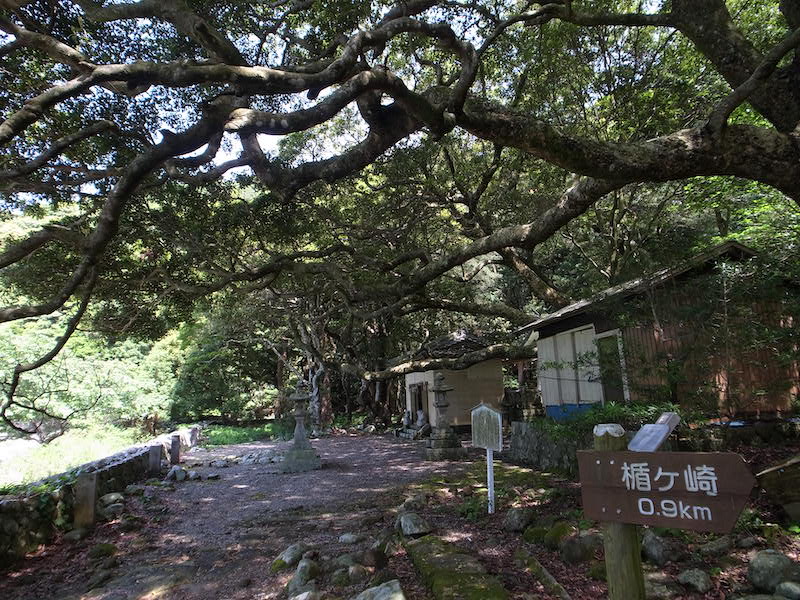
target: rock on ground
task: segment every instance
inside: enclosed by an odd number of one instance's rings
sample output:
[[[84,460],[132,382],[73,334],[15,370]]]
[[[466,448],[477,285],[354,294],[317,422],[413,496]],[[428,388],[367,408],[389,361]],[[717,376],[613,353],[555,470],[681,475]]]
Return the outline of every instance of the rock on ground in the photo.
[[[653,531],[648,528],[643,535],[642,544],[642,554],[645,559],[658,566],[662,566],[670,560],[670,555],[668,547],[665,541]]]
[[[529,508],[511,508],[505,515],[503,526],[507,531],[516,532],[521,532],[525,530],[532,521],[534,516],[533,510]]]
[[[287,592],[289,596],[298,595],[307,591],[315,591],[314,579],[320,572],[319,566],[315,561],[308,559],[302,559],[298,564],[295,572],[292,578],[287,585]]]
[[[679,583],[689,587],[701,594],[704,594],[712,588],[712,582],[709,575],[704,571],[698,568],[694,568],[683,571],[679,574],[678,579]]]
[[[405,596],[398,580],[392,580],[379,586],[367,589],[350,600],[407,600]]]
[[[319,592],[312,591],[308,591],[297,595],[293,596],[288,600],[321,600],[322,596]]]
[[[431,590],[435,598],[456,598],[488,600],[508,600],[508,594],[499,579],[487,573],[485,568],[478,558],[465,552],[458,547],[432,535],[428,535],[405,544],[406,551],[427,587]]]
[[[83,539],[87,537],[89,533],[87,529],[82,528],[78,528],[70,531],[64,535],[64,539],[71,542],[76,542]]]
[[[792,600],[800,600],[800,584],[787,581],[788,582],[783,582],[776,587],[775,592],[776,595]]]
[[[300,561],[304,553],[308,551],[309,547],[300,541],[287,547],[273,562],[270,569],[275,572],[294,566]]]
[[[363,539],[361,535],[356,534],[352,533],[346,533],[341,535],[338,539],[339,543],[350,545],[357,543]]]
[[[552,525],[543,538],[544,545],[552,550],[557,550],[561,545],[564,539],[571,534],[574,530],[573,526],[569,523],[565,521],[558,521]]]
[[[704,556],[721,556],[728,553],[732,546],[732,542],[729,536],[723,536],[700,546],[699,549],[700,554]]]
[[[349,566],[348,571],[348,577],[350,582],[354,583],[358,583],[366,580],[369,576],[369,571],[363,566],[359,564]]]
[[[561,544],[560,551],[561,556],[564,561],[570,564],[575,564],[587,561],[593,556],[595,548],[602,543],[599,536],[595,534],[584,534],[582,535],[572,535],[563,540]]]
[[[180,482],[185,480],[187,476],[187,471],[182,467],[178,465],[175,465],[170,468],[165,478],[165,481],[176,481]]]
[[[755,588],[764,591],[773,592],[779,584],[785,580],[792,566],[792,562],[789,557],[774,550],[769,549],[758,552],[750,562],[748,569],[748,578]]]
[[[99,502],[103,507],[124,502],[124,495],[118,492],[113,492],[104,495],[99,498]]]
[[[421,517],[415,513],[405,513],[400,516],[399,521],[399,525],[403,535],[407,537],[417,537],[425,535],[432,531],[432,527]]]

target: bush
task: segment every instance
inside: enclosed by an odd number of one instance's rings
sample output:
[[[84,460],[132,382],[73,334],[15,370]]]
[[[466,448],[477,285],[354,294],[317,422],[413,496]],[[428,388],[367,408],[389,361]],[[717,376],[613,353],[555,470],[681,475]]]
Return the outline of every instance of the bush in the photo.
[[[204,429],[202,433],[203,437],[202,445],[207,446],[214,446],[229,445],[261,440],[267,440],[272,438],[275,434],[275,424],[272,422],[262,425],[245,427],[239,426],[212,425]]]
[[[664,402],[648,404],[634,403],[627,404],[610,402],[603,405],[598,405],[583,413],[561,422],[556,422],[549,418],[538,418],[532,421],[537,427],[545,430],[554,438],[586,439],[590,437],[595,425],[605,423],[616,423],[621,425],[627,430],[635,431],[645,424],[655,422],[663,412],[676,412],[681,416],[682,422],[692,418],[690,414],[682,414],[680,407],[668,402]]]

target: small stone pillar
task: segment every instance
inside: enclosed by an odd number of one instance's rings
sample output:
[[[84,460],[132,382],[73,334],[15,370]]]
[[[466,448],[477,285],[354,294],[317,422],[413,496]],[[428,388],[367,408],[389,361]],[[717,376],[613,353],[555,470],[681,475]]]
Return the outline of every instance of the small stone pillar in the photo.
[[[83,472],[78,475],[74,488],[74,512],[73,523],[75,528],[79,528],[88,529],[93,527],[95,523],[95,506],[97,499],[97,477],[96,472]]]
[[[170,465],[178,465],[180,461],[181,439],[179,434],[174,434],[171,436],[170,457]]]
[[[198,445],[200,434],[200,427],[196,425],[190,428],[190,447],[194,447]]]
[[[295,392],[288,397],[294,404],[293,414],[296,421],[292,448],[285,454],[284,459],[280,464],[280,469],[282,473],[300,472],[318,469],[322,467],[320,457],[316,453],[308,438],[305,427],[305,421],[310,394],[306,386],[301,383]]]
[[[458,460],[466,457],[466,449],[462,447],[461,443],[449,423],[447,411],[449,404],[446,393],[453,390],[453,386],[445,385],[443,373],[437,372],[434,376],[434,385],[432,389],[434,393],[434,406],[436,410],[436,424],[432,429],[430,437],[427,442],[426,456],[427,460]]]
[[[161,469],[161,463],[163,452],[163,446],[160,444],[149,446],[148,463],[148,471],[151,476],[159,476]]]

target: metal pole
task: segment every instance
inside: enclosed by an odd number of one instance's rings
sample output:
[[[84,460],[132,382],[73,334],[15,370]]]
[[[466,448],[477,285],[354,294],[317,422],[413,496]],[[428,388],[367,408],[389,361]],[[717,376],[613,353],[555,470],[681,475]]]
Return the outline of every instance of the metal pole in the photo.
[[[486,452],[487,464],[487,476],[488,498],[488,514],[495,514],[495,495],[494,482],[493,459],[493,449],[487,448]]]

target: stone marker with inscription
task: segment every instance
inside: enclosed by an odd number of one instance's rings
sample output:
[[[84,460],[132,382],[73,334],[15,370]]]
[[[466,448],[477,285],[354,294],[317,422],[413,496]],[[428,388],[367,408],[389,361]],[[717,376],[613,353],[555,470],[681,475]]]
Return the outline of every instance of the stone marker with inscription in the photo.
[[[181,440],[180,434],[174,434],[171,436],[170,455],[170,465],[176,465],[180,464]]]
[[[74,486],[74,502],[73,523],[75,528],[91,529],[95,523],[95,506],[97,499],[97,472],[82,472],[78,476]]]
[[[673,412],[664,412],[654,424],[644,424],[628,445],[628,450],[640,452],[652,452],[658,450],[681,421],[678,414]]]
[[[151,476],[158,476],[161,471],[161,464],[163,452],[163,447],[160,443],[149,447],[148,460],[148,471]]]
[[[488,514],[494,514],[495,510],[494,475],[493,470],[493,451],[502,451],[502,414],[488,405],[482,403],[471,410],[472,447],[486,448],[488,500]]]
[[[747,502],[755,480],[741,456],[734,453],[670,452],[613,452],[579,451],[578,458],[584,513],[589,519],[722,533],[730,531]]]

